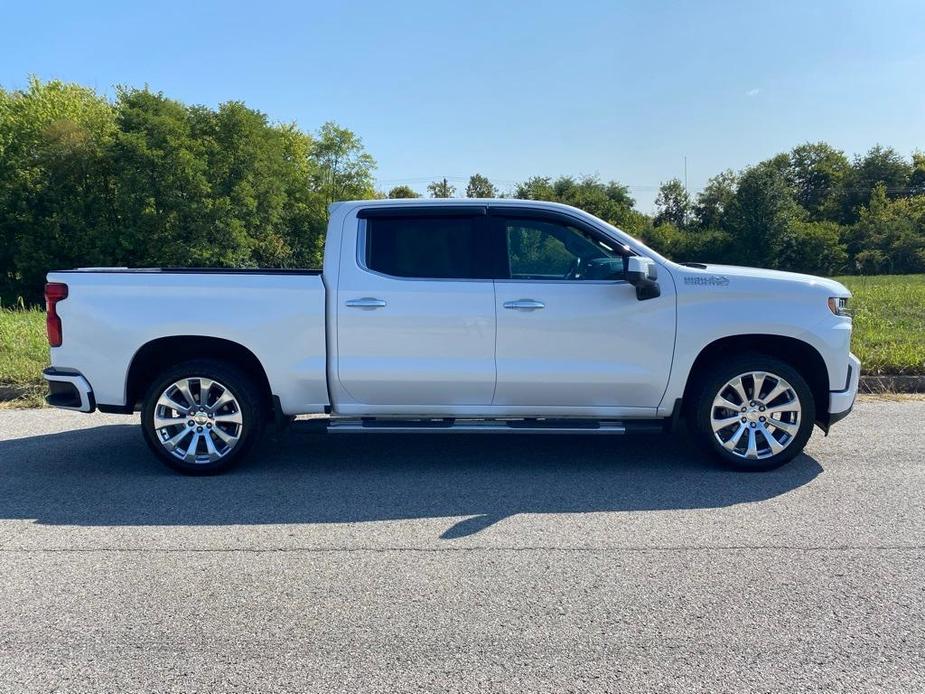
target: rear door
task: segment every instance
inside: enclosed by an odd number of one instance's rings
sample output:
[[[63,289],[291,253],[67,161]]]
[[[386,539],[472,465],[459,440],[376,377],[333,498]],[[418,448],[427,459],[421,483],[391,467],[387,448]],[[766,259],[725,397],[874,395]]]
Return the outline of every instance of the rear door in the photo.
[[[565,414],[572,408],[595,409],[611,407],[656,408],[667,385],[673,352],[675,323],[675,301],[670,279],[662,281],[663,293],[659,298],[639,302],[634,288],[623,279],[622,248],[598,230],[553,213],[492,210],[491,221],[507,245],[506,279],[496,280],[497,334],[497,383],[493,405],[523,408],[558,408]]]
[[[485,243],[486,223],[485,207],[471,207],[362,210],[355,229],[348,230],[344,239],[337,295],[337,376],[341,387],[353,402],[374,406],[378,412],[392,408],[398,413],[407,413],[410,406],[490,406],[495,386],[495,300],[490,246]]]

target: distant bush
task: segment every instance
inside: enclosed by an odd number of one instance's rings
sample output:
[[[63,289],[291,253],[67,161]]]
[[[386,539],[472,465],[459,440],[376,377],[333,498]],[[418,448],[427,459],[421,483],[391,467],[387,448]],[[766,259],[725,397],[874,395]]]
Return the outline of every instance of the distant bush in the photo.
[[[691,261],[723,264],[734,261],[731,251],[732,239],[727,232],[717,229],[680,229],[670,224],[663,224],[658,226],[651,226],[643,230],[640,235],[642,239],[655,250],[664,255],[680,262]]]
[[[798,221],[789,226],[780,239],[777,250],[776,267],[787,269],[791,271],[829,275],[844,271],[847,261],[847,252],[841,240],[841,228],[836,222],[812,222]]]

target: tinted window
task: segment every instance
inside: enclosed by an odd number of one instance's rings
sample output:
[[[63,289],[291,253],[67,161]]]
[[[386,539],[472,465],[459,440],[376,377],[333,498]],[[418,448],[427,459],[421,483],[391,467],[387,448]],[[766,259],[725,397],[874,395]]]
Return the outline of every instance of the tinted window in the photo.
[[[508,219],[504,222],[511,279],[602,280],[623,279],[623,260],[621,255],[605,242],[592,237],[583,231],[561,223],[534,219]]]
[[[489,257],[490,245],[481,233],[483,217],[427,217],[416,216],[407,218],[397,217],[371,218],[367,220],[366,243],[366,265],[372,270],[397,277],[459,279],[482,279],[491,277]]]

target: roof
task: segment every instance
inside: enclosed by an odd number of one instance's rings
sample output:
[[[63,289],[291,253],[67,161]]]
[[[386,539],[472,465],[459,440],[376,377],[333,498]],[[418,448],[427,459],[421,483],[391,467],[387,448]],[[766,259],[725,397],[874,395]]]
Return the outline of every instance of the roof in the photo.
[[[591,216],[577,208],[560,203],[540,200],[529,200],[510,198],[402,198],[395,199],[350,200],[333,203],[331,209],[342,206],[355,207],[395,207],[410,206],[418,207],[425,206],[450,206],[454,207],[467,206],[483,206],[528,207],[534,209],[543,209],[556,210],[584,216]]]
[[[506,207],[519,207],[555,211],[583,219],[593,225],[606,228],[619,242],[628,246],[637,252],[644,250],[644,254],[664,262],[669,262],[637,239],[608,223],[578,208],[560,203],[547,201],[509,198],[404,198],[394,199],[356,200],[337,202],[330,205],[332,216],[336,209],[340,214],[348,215],[361,208],[410,207],[418,208],[425,207],[440,207],[445,206],[458,208],[466,206],[483,207],[501,206]]]

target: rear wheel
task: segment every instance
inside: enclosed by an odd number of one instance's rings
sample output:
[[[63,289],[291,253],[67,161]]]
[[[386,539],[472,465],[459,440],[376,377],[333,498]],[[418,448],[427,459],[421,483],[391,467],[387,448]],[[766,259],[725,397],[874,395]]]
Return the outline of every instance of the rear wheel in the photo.
[[[792,366],[774,358],[756,354],[738,357],[716,365],[700,382],[694,408],[690,414],[693,433],[700,444],[727,464],[741,470],[769,470],[788,462],[802,451],[811,434],[815,418],[815,404],[811,391],[804,378]]]
[[[144,438],[154,453],[170,467],[186,474],[212,474],[225,470],[247,453],[259,437],[265,417],[261,407],[262,398],[252,380],[242,371],[233,365],[213,360],[194,360],[177,365],[163,372],[152,385],[144,400],[141,415]]]

